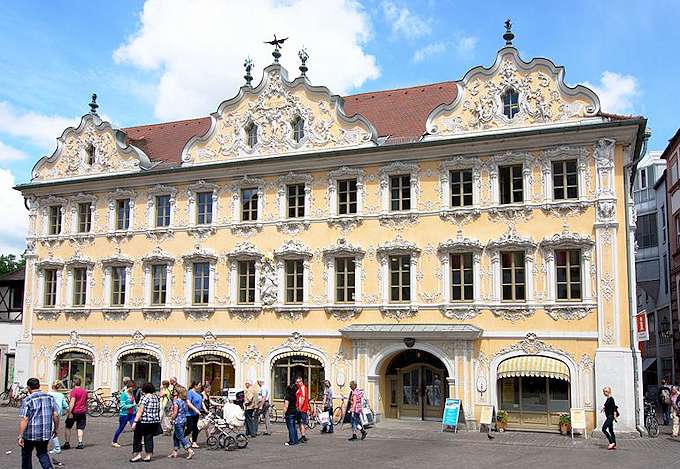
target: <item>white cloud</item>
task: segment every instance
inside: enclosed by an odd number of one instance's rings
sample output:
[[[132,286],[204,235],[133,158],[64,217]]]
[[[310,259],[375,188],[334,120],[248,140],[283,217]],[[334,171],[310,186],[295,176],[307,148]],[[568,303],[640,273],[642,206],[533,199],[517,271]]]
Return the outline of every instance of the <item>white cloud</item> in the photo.
[[[28,213],[24,206],[22,194],[12,188],[15,184],[15,179],[13,174],[8,170],[4,169],[0,169],[0,199],[2,202],[0,205],[0,219],[5,221],[3,228],[0,232],[0,254],[7,254],[12,253],[17,254],[22,253],[25,249],[25,238],[27,233],[28,219]]]
[[[53,149],[56,145],[56,138],[60,136],[66,127],[76,125],[80,119],[72,118],[68,118],[56,115],[44,115],[29,111],[27,112],[17,110],[9,103],[5,101],[0,101],[0,134],[6,134],[15,137],[24,138],[30,141],[34,144],[44,149]]]
[[[25,153],[0,141],[0,163],[11,161],[23,160],[28,158],[28,155]]]
[[[439,54],[444,53],[447,49],[447,44],[443,42],[434,42],[427,45],[415,51],[413,57],[413,62],[420,62],[426,59]]]
[[[412,12],[406,7],[399,7],[394,2],[388,1],[382,2],[384,16],[386,20],[390,25],[393,34],[403,36],[410,39],[431,34],[431,27],[428,22]]]
[[[602,111],[617,114],[629,114],[634,112],[635,107],[634,102],[634,98],[638,96],[640,92],[637,79],[631,75],[624,75],[609,71],[602,72],[599,85],[597,85],[586,82],[582,83],[593,90],[599,97]]]
[[[470,58],[473,54],[475,50],[479,40],[479,38],[475,36],[467,36],[462,34],[458,34],[456,40],[456,50],[459,56],[465,58]]]
[[[315,84],[328,86],[332,92],[342,94],[380,75],[374,56],[367,54],[362,48],[371,36],[370,18],[356,0],[290,0],[283,2],[276,0],[253,0],[246,2],[226,2],[218,0],[147,0],[140,18],[141,23],[137,32],[114,52],[114,60],[146,70],[161,72],[154,112],[160,119],[173,119],[203,115],[213,111],[222,100],[233,97],[243,83],[243,61],[248,56],[253,58],[257,67],[253,76],[257,85],[263,68],[272,62],[271,46],[262,43],[276,33],[280,37],[290,37],[283,47],[282,63],[287,69],[291,79],[299,75],[297,52],[304,45],[310,53],[308,77]]]
[[[432,57],[446,52],[451,48],[459,58],[466,59],[471,58],[474,52],[479,39],[475,36],[468,36],[461,33],[456,33],[454,39],[450,41],[439,41],[430,43],[415,51],[412,58],[413,62],[419,62]]]

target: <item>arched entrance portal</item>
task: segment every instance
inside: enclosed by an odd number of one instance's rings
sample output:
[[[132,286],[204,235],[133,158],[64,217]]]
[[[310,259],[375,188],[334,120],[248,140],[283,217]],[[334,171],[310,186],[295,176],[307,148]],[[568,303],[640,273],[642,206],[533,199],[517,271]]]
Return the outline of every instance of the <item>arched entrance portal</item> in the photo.
[[[444,403],[448,395],[448,387],[447,382],[448,372],[443,362],[433,354],[422,350],[410,349],[399,353],[392,358],[386,368],[385,373],[388,400],[385,411],[386,416],[390,418],[425,420],[434,420],[441,419]]]

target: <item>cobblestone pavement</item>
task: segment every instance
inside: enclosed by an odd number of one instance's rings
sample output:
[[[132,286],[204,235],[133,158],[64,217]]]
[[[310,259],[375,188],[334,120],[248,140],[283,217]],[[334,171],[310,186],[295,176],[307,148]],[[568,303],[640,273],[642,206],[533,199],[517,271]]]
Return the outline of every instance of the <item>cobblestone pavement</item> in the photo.
[[[680,463],[680,441],[672,439],[667,434],[651,439],[621,435],[618,451],[605,451],[606,442],[603,438],[574,439],[553,434],[517,432],[498,433],[492,442],[483,434],[476,432],[442,433],[438,424],[430,422],[406,422],[384,421],[370,431],[366,441],[348,442],[348,428],[338,429],[334,435],[320,435],[317,430],[309,431],[310,441],[297,447],[285,447],[286,431],[283,425],[275,424],[273,436],[261,436],[250,441],[248,448],[232,452],[199,449],[194,460],[167,460],[171,444],[169,437],[157,437],[153,463],[164,468],[192,467],[267,468],[319,468],[329,469],[353,467],[384,468],[424,467],[432,468],[449,467],[486,468],[529,467],[533,469],[550,468],[590,468],[635,469],[652,466],[656,467]],[[85,450],[65,450],[58,458],[68,468],[118,469],[130,466],[131,433],[127,432],[120,437],[121,449],[110,447],[110,440],[117,418],[88,418]],[[0,468],[20,468],[19,459],[20,451],[15,442],[17,419],[15,409],[0,409]],[[35,459],[33,467],[40,467]],[[203,434],[198,443],[205,441]]]

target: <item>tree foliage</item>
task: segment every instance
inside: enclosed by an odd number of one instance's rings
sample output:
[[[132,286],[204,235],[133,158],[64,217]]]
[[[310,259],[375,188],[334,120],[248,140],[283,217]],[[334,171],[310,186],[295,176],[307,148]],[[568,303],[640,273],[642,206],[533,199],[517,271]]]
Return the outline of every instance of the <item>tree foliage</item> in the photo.
[[[25,263],[25,259],[23,254],[19,257],[13,254],[2,254],[0,257],[0,275],[10,272],[14,271],[22,267]]]

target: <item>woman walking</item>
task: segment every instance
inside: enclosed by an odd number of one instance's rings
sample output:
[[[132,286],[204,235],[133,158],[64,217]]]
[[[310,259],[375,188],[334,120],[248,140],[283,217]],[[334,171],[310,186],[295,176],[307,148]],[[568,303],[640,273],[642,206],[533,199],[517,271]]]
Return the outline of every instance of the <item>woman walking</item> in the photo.
[[[359,430],[361,434],[361,440],[366,439],[367,432],[363,427],[361,420],[363,405],[363,391],[357,387],[356,381],[350,381],[350,388],[352,392],[350,405],[351,417],[352,435],[349,439],[349,441],[357,441],[357,430]]]
[[[204,400],[202,392],[202,387],[200,383],[192,382],[192,386],[188,392],[188,400],[192,405],[189,409],[187,414],[185,436],[191,435],[192,448],[198,448],[197,439],[199,434],[198,423],[201,411],[207,412],[204,404]]]
[[[152,459],[154,443],[153,440],[154,436],[162,433],[160,426],[160,416],[161,410],[160,399],[155,393],[155,388],[152,383],[145,383],[142,387],[142,396],[139,403],[133,426],[134,431],[133,440],[133,456],[129,462],[137,462],[141,461],[148,462]],[[142,458],[142,439],[146,456]]]
[[[187,453],[186,459],[190,459],[194,456],[194,452],[191,447],[191,443],[187,440],[184,434],[184,427],[186,423],[187,411],[187,392],[185,388],[176,385],[173,390],[173,396],[171,416],[171,420],[173,427],[173,450],[168,457],[171,458],[176,458],[180,445],[184,448]]]
[[[172,426],[170,420],[170,416],[172,409],[172,393],[169,380],[163,380],[161,384],[161,388],[159,393],[161,401],[161,427],[164,433],[168,434],[168,435],[172,434]]]
[[[59,417],[62,418],[66,413],[69,407],[69,405],[65,395],[61,390],[62,388],[62,384],[61,380],[55,380],[52,385],[52,391],[48,394],[54,398],[58,411]],[[51,439],[52,447],[51,454],[61,454],[61,448],[59,440],[57,434]]]
[[[119,422],[118,427],[112,439],[112,446],[116,448],[120,447],[118,439],[127,425],[133,426],[135,418],[135,411],[136,406],[133,395],[134,383],[133,381],[129,381],[127,386],[120,391],[119,398]]]
[[[298,411],[296,403],[297,401],[296,388],[294,385],[290,385],[286,388],[286,392],[284,400],[285,417],[286,425],[288,430],[289,440],[285,444],[286,446],[297,445],[299,441],[297,430]]]
[[[323,412],[328,412],[329,417],[328,422],[323,425],[321,429],[321,433],[332,433],[334,432],[332,416],[333,414],[333,410],[332,406],[333,402],[333,394],[331,382],[325,379],[324,384],[323,402],[322,404]]]
[[[614,399],[612,395],[611,387],[605,386],[603,389],[603,393],[606,398],[605,402],[601,410],[605,415],[606,419],[602,427],[602,431],[609,441],[608,450],[612,450],[616,449],[616,442],[613,423],[616,421],[619,415],[618,408],[615,403]]]

